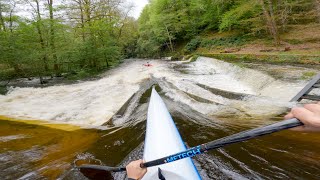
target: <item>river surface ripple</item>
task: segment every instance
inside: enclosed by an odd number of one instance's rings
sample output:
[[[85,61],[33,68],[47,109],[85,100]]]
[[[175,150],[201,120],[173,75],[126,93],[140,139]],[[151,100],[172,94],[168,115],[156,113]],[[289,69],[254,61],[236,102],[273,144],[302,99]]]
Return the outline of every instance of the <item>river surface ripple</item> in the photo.
[[[144,67],[145,60],[128,60],[119,67],[104,74],[101,79],[69,85],[62,85],[43,88],[12,88],[6,96],[0,95],[0,175],[1,179],[86,179],[76,170],[72,169],[75,159],[91,160],[91,162],[113,166],[124,164],[132,160],[142,157],[146,115],[151,86],[155,84],[174,119],[183,139],[189,147],[210,141],[248,129],[271,123],[282,119],[282,115],[290,108],[298,104],[288,102],[308,81],[301,78],[305,72],[317,72],[317,69],[290,66],[258,65],[242,66],[234,65],[213,59],[201,57],[195,62],[171,62],[156,60],[149,60],[153,67]],[[196,157],[193,160],[203,179],[320,179],[320,135],[315,133],[308,133],[288,131],[278,133],[221,148]],[[114,173],[115,179],[125,179],[125,173]],[[314,91],[315,95],[320,91]]]

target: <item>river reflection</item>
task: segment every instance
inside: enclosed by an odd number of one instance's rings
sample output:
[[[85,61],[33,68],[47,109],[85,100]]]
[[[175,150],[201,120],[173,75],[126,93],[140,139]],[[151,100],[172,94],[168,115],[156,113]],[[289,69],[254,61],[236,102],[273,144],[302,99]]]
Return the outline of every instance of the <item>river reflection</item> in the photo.
[[[82,129],[71,131],[66,131],[42,126],[10,121],[0,120],[0,145],[1,176],[5,179],[52,179],[60,178],[67,179],[85,179],[80,173],[71,169],[74,160],[88,157],[98,159],[105,165],[114,166],[128,162],[142,157],[142,151],[145,129],[145,121],[138,119],[134,119],[120,127],[114,127],[107,130],[88,130]],[[320,134],[288,131],[278,133],[225,147],[194,158],[195,163],[203,179],[320,179],[320,157]],[[250,119],[237,119],[214,118],[203,120],[201,114],[181,112],[181,108],[176,108],[175,103],[171,102],[169,109],[183,138],[188,146],[194,146],[244,130],[266,124],[272,123],[275,119],[258,119],[258,124],[256,119],[251,124]],[[142,105],[132,114],[132,118],[146,110],[146,106]],[[115,173],[116,179],[125,179],[125,173]],[[171,100],[166,97],[165,101],[168,105]],[[144,113],[141,119],[146,118]],[[241,125],[241,121],[246,122]]]

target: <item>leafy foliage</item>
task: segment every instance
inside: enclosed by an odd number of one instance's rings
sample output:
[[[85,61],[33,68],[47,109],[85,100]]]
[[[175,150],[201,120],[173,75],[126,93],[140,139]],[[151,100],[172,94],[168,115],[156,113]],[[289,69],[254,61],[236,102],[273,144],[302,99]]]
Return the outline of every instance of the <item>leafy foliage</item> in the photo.
[[[250,31],[251,27],[251,21],[247,21],[250,19],[259,15],[259,10],[256,2],[254,1],[245,1],[238,5],[236,5],[231,9],[223,14],[219,28],[220,31],[226,31],[230,30],[235,29],[246,31]]]
[[[134,56],[135,52],[138,33],[137,25],[134,19],[128,16],[128,13],[133,7],[123,8],[123,0],[104,1],[70,0],[63,1],[62,5],[51,7],[50,2],[54,5],[56,1],[42,1],[38,0],[26,1],[10,1],[0,0],[0,65],[6,69],[0,69],[0,74],[4,75],[1,79],[8,79],[16,77],[28,76],[60,75],[64,73],[78,72],[84,74],[83,71],[99,71],[113,66],[119,63],[122,57]],[[17,6],[22,6],[29,7],[31,12],[32,18],[28,18],[16,15],[18,11]]]
[[[313,23],[320,22],[319,5],[318,1],[302,0],[286,0],[282,1],[272,0],[153,0],[144,8],[138,21],[128,15],[132,7],[122,8],[126,4],[124,0],[101,0],[97,1],[83,0],[66,0],[57,5],[55,0],[42,1],[38,0],[20,1],[14,1],[0,0],[0,79],[7,79],[24,76],[39,76],[78,72],[82,76],[86,72],[99,71],[109,68],[118,64],[122,58],[137,57],[160,57],[170,55],[180,57],[184,53],[191,53],[200,47],[211,48],[241,46],[252,37],[259,38],[273,38],[276,43],[280,43],[281,33],[289,30],[288,25],[294,25],[298,23]],[[214,33],[229,31],[236,32],[236,35],[222,38],[213,37],[203,38],[203,34],[209,31]],[[29,7],[31,14],[30,18],[19,16],[17,5]],[[53,6],[48,3],[53,1]]]
[[[245,37],[239,36],[234,36],[230,37],[220,38],[206,39],[202,40],[201,45],[199,46],[208,48],[217,47],[223,46],[226,47],[240,46],[244,44],[245,42],[249,41],[249,39]]]
[[[200,46],[204,47],[229,46],[238,46],[243,44],[246,39],[244,36],[248,36],[258,38],[268,38],[273,37],[275,44],[279,44],[281,37],[281,33],[288,30],[288,24],[295,24],[300,21],[306,23],[314,23],[320,19],[320,15],[317,8],[320,4],[314,6],[315,2],[308,0],[286,0],[282,1],[270,0],[152,0],[142,13],[139,20],[139,36],[137,44],[138,55],[145,57],[156,56],[162,56],[167,54],[174,55],[173,51],[176,51],[182,44],[186,44],[184,50],[185,53],[190,53],[195,50]],[[206,39],[202,39],[196,38],[209,31],[218,32],[232,31],[237,33],[238,37]]]
[[[192,39],[185,47],[185,52],[189,53],[194,51],[199,47],[201,43],[201,39],[199,37]]]

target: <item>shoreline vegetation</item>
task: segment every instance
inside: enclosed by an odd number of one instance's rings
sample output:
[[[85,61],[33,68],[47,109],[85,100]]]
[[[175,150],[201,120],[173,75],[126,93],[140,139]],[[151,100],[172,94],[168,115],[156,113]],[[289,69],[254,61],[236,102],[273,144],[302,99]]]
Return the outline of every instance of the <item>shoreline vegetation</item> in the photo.
[[[318,55],[310,55],[288,54],[252,54],[244,54],[228,53],[230,54],[219,53],[213,54],[215,53],[204,53],[202,54],[198,54],[201,56],[214,58],[228,62],[241,62],[262,63],[275,64],[286,65],[290,65],[303,66],[310,67],[316,65],[320,67],[320,56]]]

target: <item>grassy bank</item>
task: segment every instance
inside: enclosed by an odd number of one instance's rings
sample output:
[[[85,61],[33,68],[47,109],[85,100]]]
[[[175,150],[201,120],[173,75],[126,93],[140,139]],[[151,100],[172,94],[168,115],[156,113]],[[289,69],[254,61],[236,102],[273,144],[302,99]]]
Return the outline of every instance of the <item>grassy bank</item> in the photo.
[[[256,62],[261,63],[281,64],[311,66],[320,67],[320,23],[309,23],[311,24],[290,25],[286,31],[281,33],[281,44],[275,45],[270,37],[264,37],[245,35],[242,34],[237,31],[219,32],[215,32],[211,31],[203,32],[197,37],[189,41],[184,47],[182,51],[185,54],[192,54],[199,56],[211,57],[233,63],[249,62],[252,63]]]
[[[275,64],[279,64],[300,65],[307,65],[311,66],[316,65],[320,67],[320,56],[316,55],[305,55],[285,54],[240,54],[232,53],[228,54],[216,53],[199,53],[199,55],[207,57],[210,57],[222,60],[233,63],[246,62],[270,63]]]

